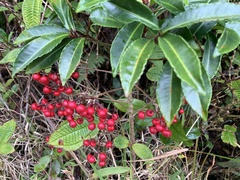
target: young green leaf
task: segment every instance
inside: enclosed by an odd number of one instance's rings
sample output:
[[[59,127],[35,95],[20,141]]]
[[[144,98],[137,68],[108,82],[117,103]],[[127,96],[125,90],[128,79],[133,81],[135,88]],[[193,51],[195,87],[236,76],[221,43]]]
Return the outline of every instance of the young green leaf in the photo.
[[[135,40],[139,39],[141,38],[144,26],[142,24],[135,22],[128,24],[121,29],[116,36],[112,44],[110,51],[110,59],[113,75],[114,78],[117,74],[118,73],[121,56],[126,49],[129,45],[131,43]]]
[[[225,28],[223,33],[219,39],[215,48],[213,55],[215,57],[219,56],[219,55],[227,53],[233,50],[238,46],[240,42],[240,38],[238,34],[238,33],[231,29]]]
[[[170,64],[173,68],[175,72],[180,79],[185,82],[191,86],[199,92],[204,94],[205,93],[202,79],[202,74],[201,70],[200,61],[198,57],[195,52],[185,40],[180,36],[173,34],[170,33],[166,35],[158,38],[159,45]]]
[[[181,82],[179,78],[178,78],[169,64],[170,63],[166,63],[163,68],[163,71],[159,81],[158,84],[156,91],[158,104],[167,124],[168,128],[170,126],[174,117],[178,111],[179,108],[181,104]]]
[[[11,63],[15,61],[17,57],[20,52],[20,48],[16,48],[12,50],[0,61],[0,64],[9,63]]]
[[[157,3],[165,8],[169,11],[174,14],[177,14],[185,10],[184,9],[184,8],[182,0],[171,0],[173,1],[165,0],[156,0],[156,4]]]
[[[139,39],[132,42],[121,57],[120,62],[120,77],[123,89],[126,97],[131,93],[132,89],[135,84],[140,78],[143,72],[148,59],[150,57],[155,45],[153,40],[146,39],[142,38],[143,39]]]
[[[164,33],[173,29],[184,27],[192,25],[196,23],[210,21],[229,20],[239,18],[240,14],[240,5],[233,3],[225,3],[219,2],[221,3],[212,3],[201,5],[196,5],[179,14],[178,14],[169,21],[166,21],[166,23],[163,23],[162,27],[161,27]]]
[[[33,40],[22,48],[20,53],[19,53],[15,62],[14,61],[13,70],[13,76],[18,72],[22,70],[34,60],[39,57],[44,55],[50,52],[55,47],[65,38],[69,35],[66,33],[58,33],[56,34],[43,36]]]
[[[118,167],[109,167],[98,170],[98,174],[100,174],[102,178],[103,177],[111,175],[115,175],[116,173],[116,175],[128,172],[129,170],[130,172],[130,168],[128,167],[116,166]],[[98,176],[97,173],[94,173],[93,176],[95,178],[99,177]]]
[[[16,122],[13,120],[11,120],[5,123],[1,126],[0,127],[0,143],[6,143],[11,137],[15,130],[16,126]]]
[[[78,13],[85,10],[88,10],[93,7],[96,6],[101,3],[104,2],[109,1],[107,0],[81,0],[78,4],[77,9],[76,7],[76,12]]]
[[[7,10],[9,9],[3,6],[0,6],[0,12],[2,12]]]
[[[14,44],[18,44],[34,39],[34,38],[42,36],[47,35],[58,33],[66,33],[70,32],[66,29],[62,27],[58,26],[54,24],[46,24],[48,25],[43,24],[41,25],[35,26],[30,28],[23,31],[14,42]]]
[[[50,0],[49,2],[58,16],[65,28],[69,30],[75,31],[75,26],[73,20],[72,14],[69,6],[67,1],[65,0]]]
[[[114,102],[114,106],[119,110],[123,112],[128,112],[129,108],[129,103],[128,99],[124,98],[122,99],[118,99],[118,100]],[[145,107],[146,105],[146,103],[144,101],[136,99],[133,98],[132,102],[133,110],[136,111],[141,109]]]
[[[46,168],[47,168],[48,165],[51,159],[50,156],[44,156],[40,158],[38,163],[34,166],[34,172],[38,173],[42,171]]]
[[[78,125],[74,128],[71,128],[68,123],[69,122],[63,122],[55,132],[51,135],[48,143],[53,146],[63,148],[68,151],[75,150],[82,146],[83,142],[84,139],[88,139],[93,138],[98,134],[98,130],[96,127],[96,129],[92,131],[88,130],[88,123],[89,122],[85,121],[80,125]],[[59,145],[59,140],[63,141],[63,145]]]
[[[114,146],[120,149],[124,149],[128,147],[129,145],[129,141],[125,136],[119,135],[114,139]]]
[[[204,68],[202,66],[202,75],[205,89],[207,93],[204,95],[203,95],[184,82],[182,82],[182,87],[184,95],[187,101],[194,111],[196,111],[202,118],[202,119],[206,121],[208,116],[208,107],[209,107],[212,95],[212,89],[211,85],[210,80]]]
[[[22,6],[22,13],[23,19],[27,30],[29,28],[40,24],[41,12],[42,4],[42,0],[24,0]]]
[[[93,9],[90,14],[90,18],[91,20],[94,24],[95,25],[99,25],[99,26],[115,28],[120,28],[124,26],[124,23],[116,19],[107,13],[103,8],[99,7],[94,9]]]
[[[204,46],[204,51],[202,60],[202,64],[206,71],[210,79],[213,78],[217,71],[220,65],[221,61],[221,56],[213,57],[213,53],[215,49],[217,41],[217,39],[214,34],[210,33],[208,33],[206,39],[207,37],[207,40]]]
[[[123,22],[128,23],[135,21],[138,21],[155,30],[159,30],[159,27],[157,18],[148,7],[137,1],[121,0],[122,1],[116,0],[111,0],[108,2],[106,2],[102,4],[103,8],[111,15],[115,18],[118,19]]]
[[[235,80],[237,81],[230,81],[232,82],[228,85],[232,88],[234,94],[235,94],[239,101],[240,99],[240,80]]]
[[[9,154],[15,151],[13,146],[9,143],[5,142],[1,142],[3,143],[0,143],[0,148],[1,146],[0,151],[0,155],[4,155]]]
[[[154,158],[153,157],[152,151],[149,148],[149,147],[143,144],[137,143],[136,143],[132,145],[132,148],[133,150],[140,159],[145,160],[147,161],[145,162],[148,164],[150,163],[151,164],[155,162],[152,160],[147,160],[148,159]]]
[[[60,57],[59,62],[59,72],[61,80],[63,84],[63,86],[70,77],[75,70],[79,62],[80,62],[83,50],[85,39],[81,38],[76,38],[69,42],[63,50]]]
[[[228,125],[224,125],[224,128],[221,134],[221,138],[224,143],[227,143],[235,147],[237,146],[237,141],[235,133],[237,129],[236,128],[236,127]]]

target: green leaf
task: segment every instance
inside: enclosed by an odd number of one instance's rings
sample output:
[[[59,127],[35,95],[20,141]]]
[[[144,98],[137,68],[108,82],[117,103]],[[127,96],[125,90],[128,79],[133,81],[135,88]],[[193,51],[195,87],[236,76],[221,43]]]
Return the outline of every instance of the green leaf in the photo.
[[[216,21],[212,21],[208,22],[202,22],[195,24],[193,24],[190,28],[191,31],[193,35],[195,35],[198,40],[199,38],[199,40],[207,34],[217,23]]]
[[[182,125],[180,121],[177,121],[179,122],[173,124],[168,128],[171,130],[172,134],[171,139],[177,142],[188,141],[189,139],[187,137]]]
[[[56,34],[43,36],[33,40],[22,48],[20,53],[19,53],[17,58],[13,66],[13,76],[18,72],[22,70],[34,60],[39,57],[50,52],[55,47],[65,38],[69,35],[65,33],[58,33]]]
[[[7,54],[0,62],[0,64],[9,63],[11,63],[15,61],[17,57],[20,52],[20,48],[16,48],[14,49]]]
[[[109,167],[98,170],[98,174],[99,174],[103,177],[111,175],[115,175],[116,173],[116,175],[128,172],[129,170],[130,172],[130,168],[128,167],[116,166],[118,167]],[[98,177],[96,173],[94,173],[93,176],[97,178]]]
[[[98,134],[98,130],[96,127],[96,129],[92,131],[88,130],[88,123],[89,122],[85,121],[80,125],[78,125],[74,128],[71,128],[68,123],[69,122],[65,122],[61,123],[60,127],[51,135],[49,140],[49,144],[54,146],[57,147],[63,148],[68,151],[75,150],[82,146],[83,142],[84,139],[88,139],[93,138]],[[61,140],[63,141],[63,145],[59,145],[59,140]]]
[[[114,146],[120,149],[124,149],[128,147],[129,145],[129,141],[125,136],[119,135],[114,139]]]
[[[213,53],[215,49],[217,41],[217,39],[213,33],[208,33],[207,36],[207,40],[204,46],[204,51],[202,60],[202,64],[206,71],[210,79],[213,78],[217,71],[220,66],[221,60],[221,56],[213,57]]]
[[[70,32],[66,29],[62,27],[53,24],[49,24],[47,25],[43,24],[41,25],[35,26],[23,31],[14,42],[14,44],[18,44],[22,43],[26,41],[28,41],[37,37],[42,36],[58,33],[66,33]]]
[[[235,147],[237,146],[237,141],[235,133],[237,129],[236,127],[228,125],[224,125],[224,128],[221,134],[221,138],[224,143],[227,143]]]
[[[26,29],[40,24],[41,12],[42,4],[42,0],[24,0],[22,6],[22,14]]]
[[[95,8],[95,9],[91,11],[90,16],[91,21],[95,24],[93,25],[99,25],[99,26],[115,28],[120,28],[124,26],[124,23],[116,19],[107,13],[103,8],[99,7],[100,8]]]
[[[225,24],[225,28],[226,28],[234,30],[240,37],[240,22],[228,22]]]
[[[145,39],[144,38],[133,41],[126,50],[121,57],[120,62],[120,77],[123,89],[126,97],[131,93],[132,89],[135,84],[140,78],[143,72],[148,59],[150,57],[155,45],[153,40]]]
[[[44,156],[40,158],[38,163],[34,166],[34,172],[38,173],[46,169],[48,165],[49,164],[51,159],[50,156]]]
[[[159,81],[162,71],[163,71],[162,68],[155,67],[151,67],[147,72],[146,74],[147,78],[151,81]]]
[[[223,167],[234,168],[236,168],[240,166],[240,159],[238,158],[234,159],[230,159],[229,161],[222,162],[218,162],[217,164]]]
[[[6,143],[11,137],[15,130],[16,126],[16,122],[13,120],[11,120],[5,123],[1,126],[0,127],[0,143]]]
[[[0,12],[2,12],[7,10],[9,9],[3,6],[0,6]]]
[[[5,142],[1,142],[3,143],[0,143],[0,148],[1,146],[0,151],[0,155],[4,155],[9,154],[15,151],[13,146],[9,143]]]
[[[123,112],[128,112],[129,108],[129,104],[130,106],[128,99],[124,98],[122,99],[118,99],[118,100],[114,102],[114,106],[119,110]],[[136,111],[140,110],[141,109],[146,106],[146,103],[144,101],[136,99],[133,99],[132,102],[133,110]]]
[[[237,81],[232,81],[230,82],[232,83],[228,84],[233,90],[233,92],[240,101],[240,80],[235,80]]]
[[[106,2],[102,4],[103,8],[111,15],[115,18],[123,22],[128,23],[135,21],[138,21],[155,30],[159,30],[159,27],[157,18],[148,7],[137,1],[121,0],[122,1],[116,0],[111,0],[110,2]]]
[[[113,75],[114,78],[117,74],[118,73],[121,56],[126,49],[133,41],[141,38],[143,31],[144,26],[142,24],[135,22],[128,24],[121,29],[116,36],[112,44],[110,51],[110,59]]]
[[[192,25],[196,23],[210,21],[230,20],[239,18],[240,14],[240,5],[239,5],[232,3],[212,3],[208,4],[200,5],[193,6],[182,13],[179,14],[174,17],[169,21],[165,21],[165,23],[161,27],[164,33],[173,29],[184,27]]]
[[[180,79],[185,82],[191,86],[199,92],[204,94],[205,93],[202,80],[202,74],[201,70],[200,61],[198,57],[195,52],[185,40],[180,36],[168,33],[166,36],[160,37],[158,39],[159,45],[170,64],[173,68],[175,72]]]
[[[166,0],[156,0],[156,4],[157,3],[165,8],[169,11],[174,14],[177,14],[185,10],[184,9],[184,8],[182,0],[170,0],[172,1]]]
[[[49,1],[54,10],[54,11],[58,16],[65,28],[69,30],[75,31],[75,26],[73,20],[72,14],[69,7],[68,2],[65,0],[51,0]]]
[[[91,8],[100,4],[100,3],[108,1],[109,0],[81,0],[78,4],[77,9],[76,7],[76,12],[78,13],[82,11],[87,10]]]
[[[188,132],[187,137],[189,140],[193,140],[197,139],[201,136],[201,132],[200,132],[199,128],[190,128],[192,129],[188,128],[185,128],[185,131],[187,134]]]
[[[240,42],[240,38],[238,34],[238,33],[231,29],[225,28],[223,34],[221,36],[218,41],[215,49],[213,55],[215,57],[219,56],[219,55],[227,53],[233,50],[238,46]]]
[[[149,148],[149,147],[143,144],[137,143],[136,143],[132,145],[132,148],[133,150],[140,159],[144,160],[153,158],[153,156],[152,152]],[[145,162],[148,164],[149,163],[154,163],[154,161],[153,160],[149,160]]]
[[[62,52],[59,61],[59,71],[61,80],[63,84],[63,86],[70,77],[75,70],[77,66],[81,59],[84,45],[85,39],[81,38],[76,38],[69,42]]]
[[[178,78],[169,64],[170,63],[166,63],[163,68],[163,71],[157,86],[156,92],[158,104],[162,113],[163,117],[164,117],[168,127],[170,126],[181,104],[181,82],[179,78]]]
[[[8,39],[7,36],[6,32],[2,29],[0,27],[0,42],[8,41],[6,40]]]
[[[204,95],[198,92],[190,86],[184,82],[182,82],[182,87],[184,95],[187,101],[194,111],[196,111],[202,118],[202,119],[206,121],[208,116],[208,107],[209,107],[212,95],[212,89],[210,80],[204,68],[202,66],[202,75],[205,89],[207,93]]]
[[[68,38],[67,39],[63,39],[63,41],[54,48],[51,52],[40,57],[36,59],[31,63],[27,66],[26,72],[27,74],[31,74],[40,72],[40,71],[48,68],[52,66],[51,65],[59,59],[62,51],[65,46],[72,40]]]

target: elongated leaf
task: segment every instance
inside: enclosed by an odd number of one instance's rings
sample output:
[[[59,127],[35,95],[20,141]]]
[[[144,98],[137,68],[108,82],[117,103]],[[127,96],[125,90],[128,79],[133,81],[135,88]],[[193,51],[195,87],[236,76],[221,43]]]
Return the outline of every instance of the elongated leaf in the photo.
[[[60,57],[59,62],[59,71],[61,80],[63,84],[63,86],[70,77],[75,70],[79,62],[80,62],[83,50],[85,39],[81,38],[77,38],[75,39],[74,39],[70,42],[68,44],[63,50]]]
[[[63,148],[68,151],[75,150],[82,146],[83,142],[84,139],[88,139],[93,138],[98,134],[98,130],[96,127],[96,129],[92,131],[88,130],[88,123],[89,122],[85,121],[80,125],[78,125],[74,128],[71,128],[68,123],[69,122],[63,122],[57,130],[51,135],[49,140],[49,144],[54,146],[57,147]],[[61,145],[59,145],[59,140],[60,140],[64,143]]]
[[[140,78],[143,72],[148,59],[150,57],[155,45],[153,41],[151,40],[142,38],[132,42],[121,57],[120,62],[120,77],[123,89],[126,97],[131,93],[132,89],[135,84]]]
[[[125,99],[118,99],[115,103],[114,101],[114,106],[119,110],[123,112],[128,112],[129,108],[129,103],[128,99],[124,98]],[[145,107],[146,105],[146,103],[144,101],[136,99],[133,98],[132,102],[133,110],[136,111],[141,109]]]
[[[109,167],[98,170],[98,174],[100,174],[102,178],[103,177],[111,175],[115,175],[116,173],[116,175],[128,172],[129,170],[130,172],[130,168],[128,167],[116,166],[118,167]],[[97,178],[98,177],[96,173],[94,173],[93,176]]]
[[[209,22],[202,22],[195,24],[190,27],[190,29],[193,35],[194,35],[198,38],[196,39],[200,39],[206,35],[217,23],[216,21],[211,21]]]
[[[68,38],[66,39],[65,39],[58,45],[49,53],[42,56],[36,59],[31,63],[27,66],[26,72],[27,74],[31,74],[36,73],[44,69],[51,67],[51,65],[59,59],[62,51],[65,46],[72,40]]]
[[[2,12],[7,10],[9,9],[3,6],[0,6],[0,12]]]
[[[235,129],[237,128],[229,125],[224,125],[224,129],[222,133],[221,134],[221,138],[224,143],[228,143],[233,146],[236,147],[237,145],[237,141],[235,133],[237,129]]]
[[[214,34],[210,33],[208,33],[207,38],[207,40],[204,46],[204,50],[202,62],[204,69],[205,67],[206,72],[211,80],[211,78],[213,78],[217,71],[219,67],[221,62],[221,56],[213,57],[213,53],[215,49],[217,41],[217,39]]]
[[[97,25],[105,27],[118,28],[120,28],[124,26],[124,23],[116,19],[106,12],[103,8],[99,7],[100,8],[95,8],[95,9],[91,11],[90,16],[91,22],[92,20],[94,24]]]
[[[180,121],[177,121],[179,122],[173,124],[168,128],[171,130],[172,134],[171,139],[177,142],[187,141],[188,139],[182,125]]]
[[[0,151],[0,155],[4,155],[9,154],[15,151],[13,146],[9,143],[5,142],[1,143],[0,144],[0,148],[1,146]]]
[[[202,118],[202,119],[206,121],[208,116],[208,110],[210,103],[212,95],[212,89],[210,81],[208,76],[203,67],[202,68],[202,73],[204,85],[206,91],[206,95],[201,95],[203,94],[199,93],[194,89],[190,86],[184,82],[182,82],[182,87],[184,95],[187,101],[194,111],[198,113]]]
[[[75,26],[73,21],[72,14],[70,10],[69,6],[66,0],[51,0],[49,1],[51,5],[61,21],[65,28],[69,30],[75,31]]]
[[[165,8],[171,12],[171,13],[176,14],[180,13],[180,12],[184,11],[184,9],[182,0],[156,0],[157,3]]]
[[[240,37],[240,22],[228,22],[225,24],[225,28],[226,28],[234,30]]]
[[[153,158],[153,155],[151,150],[146,145],[138,143],[136,143],[132,145],[132,148],[133,150],[140,159],[145,160],[146,160],[146,163],[154,163],[154,161],[152,160],[147,160],[145,159],[149,159]]]
[[[34,166],[34,172],[38,173],[42,171],[46,168],[47,168],[48,165],[51,159],[50,156],[44,156],[40,158],[38,163]]]
[[[18,72],[22,70],[34,60],[37,58],[46,54],[49,52],[55,47],[65,38],[69,35],[65,33],[57,33],[59,34],[48,35],[40,37],[32,41],[23,47],[16,60],[14,63],[13,70],[13,76]]]
[[[26,28],[27,29],[33,26],[39,25],[40,24],[41,12],[42,4],[42,0],[24,0],[22,6],[22,14],[23,18]]]
[[[167,126],[170,126],[181,104],[181,82],[174,72],[169,63],[168,63],[164,65],[162,74],[158,83],[158,85],[156,91],[158,104],[167,124]]]
[[[0,62],[0,64],[9,63],[11,63],[15,61],[20,51],[20,48],[15,48],[17,49],[14,49],[7,54]]]
[[[4,143],[8,141],[14,132],[16,127],[16,122],[13,120],[11,120],[5,123],[1,126],[0,127],[0,143]]]
[[[112,45],[110,51],[110,59],[113,75],[114,78],[117,75],[119,67],[121,56],[126,49],[129,45],[131,43],[135,40],[139,39],[141,38],[144,26],[141,24],[136,22],[132,22],[134,23],[128,24],[125,26],[120,30],[112,43]]]
[[[240,14],[240,5],[239,5],[232,3],[210,3],[210,4],[194,6],[191,8],[177,15],[169,21],[163,24],[162,27],[163,32],[165,32],[169,31],[173,29],[184,27],[195,24],[196,23],[210,21],[229,20],[239,18]]]
[[[200,65],[200,61],[197,56],[195,52],[184,39],[180,36],[172,34],[168,34],[165,36],[161,37],[158,39],[159,45],[170,64],[173,68],[179,78],[191,86],[199,92],[204,94],[205,92],[203,86],[202,78],[202,74]]]
[[[155,30],[158,30],[159,28],[157,17],[154,15],[150,9],[141,3],[137,1],[121,0],[122,1],[116,0],[111,0],[110,2],[106,2],[102,4],[103,8],[111,15],[115,18],[118,19],[123,22],[128,23],[135,21],[138,21]]]
[[[235,80],[237,81],[230,81],[232,82],[228,85],[233,89],[233,92],[240,101],[240,80]]]
[[[225,27],[223,34],[221,36],[218,41],[215,49],[213,55],[215,57],[219,56],[219,55],[227,53],[233,50],[238,46],[240,42],[240,38],[238,34],[234,30],[226,28]]]
[[[114,139],[114,146],[120,149],[124,149],[128,147],[129,145],[129,141],[125,136],[119,135]]]
[[[47,25],[43,25],[35,26],[23,31],[14,42],[14,44],[19,44],[24,42],[35,38],[41,36],[48,35],[56,33],[67,33],[68,31],[68,30],[62,27],[53,24],[49,24]]]
[[[109,1],[107,0],[81,0],[78,4],[77,9],[76,7],[76,12],[78,13],[82,11],[87,10],[103,2]]]

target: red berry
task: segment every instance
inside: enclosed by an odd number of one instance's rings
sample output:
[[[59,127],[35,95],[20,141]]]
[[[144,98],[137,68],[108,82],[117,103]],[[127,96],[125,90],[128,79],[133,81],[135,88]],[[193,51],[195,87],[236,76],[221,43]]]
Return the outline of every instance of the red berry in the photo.
[[[83,118],[79,118],[76,120],[78,124],[82,124],[84,121],[84,119]]]
[[[59,86],[58,89],[60,92],[64,92],[65,91],[65,87],[63,86]]]
[[[52,113],[51,115],[51,111],[48,110],[43,113],[45,117],[51,117]]]
[[[158,132],[163,132],[161,131],[165,130],[165,126],[164,128],[161,124],[156,124],[155,127]]]
[[[146,116],[151,117],[154,115],[154,111],[149,109],[147,110],[146,111]]]
[[[40,81],[39,80],[41,77],[42,76],[38,73],[36,73],[32,75],[32,79],[36,81]]]
[[[114,126],[115,122],[113,119],[109,119],[108,121],[107,119],[107,125],[110,126]]]
[[[83,142],[84,146],[87,146],[85,147],[90,146],[90,140],[84,140]]]
[[[92,139],[91,141],[90,139],[90,146],[95,147],[96,147],[97,143],[95,140],[96,139]]]
[[[107,157],[106,153],[102,152],[100,153],[99,154],[99,161],[105,161]]]
[[[49,110],[54,110],[55,108],[56,107],[52,104],[48,104],[47,107]]]
[[[107,141],[105,145],[107,148],[111,148],[113,144],[112,141]]]
[[[60,110],[56,113],[58,113],[58,116],[64,116],[64,111]]]
[[[73,93],[73,89],[70,87],[69,87],[65,89],[65,93],[68,94],[72,94]]]
[[[138,114],[138,118],[142,120],[145,119],[145,115],[144,111],[139,111]]]
[[[103,119],[107,117],[107,110],[103,109],[99,109],[97,113],[98,113],[99,118],[103,118]]]
[[[113,115],[112,113],[112,118],[113,120],[117,120],[118,118],[118,114],[114,113]]]
[[[179,112],[180,115],[184,114],[184,109],[180,109]]]
[[[60,96],[61,92],[58,90],[54,90],[53,92],[53,96],[57,97]]]
[[[158,132],[156,128],[153,126],[152,126],[148,128],[150,129],[149,130],[151,134],[156,134]]]
[[[67,115],[66,118],[68,122],[73,121],[74,121],[74,119],[73,115]]]
[[[68,99],[67,101],[66,99],[62,101],[62,105],[65,107],[68,107]]]
[[[41,101],[42,104],[47,104],[48,102],[49,101],[45,98],[44,97]]]
[[[109,132],[113,132],[115,129],[115,127],[113,126],[108,126],[107,129]]]
[[[77,106],[75,101],[68,101],[68,107],[71,109],[75,109],[76,107]]]
[[[95,159],[93,155],[89,154],[87,156],[87,161],[90,163],[95,163],[96,160]]]
[[[82,104],[80,104],[76,106],[76,112],[79,113],[83,113],[86,109],[86,107]]]
[[[61,102],[57,102],[55,105],[56,108],[61,108],[62,107],[62,103]]]
[[[161,121],[159,120],[161,119],[155,118],[152,119],[152,124],[155,125],[160,124]]]
[[[40,83],[44,85],[45,85],[49,84],[49,80],[47,76],[42,76],[39,80]]]
[[[43,88],[43,92],[44,94],[48,94],[52,93],[52,88],[47,86],[44,86]]]
[[[98,125],[98,129],[100,130],[104,130],[105,128],[105,124],[103,122],[99,122]]]
[[[175,117],[172,122],[174,124],[178,122],[178,121]]]
[[[49,79],[53,81],[57,81],[58,79],[58,78],[57,74],[53,73],[49,73],[51,74],[48,74]]]
[[[72,78],[76,79],[80,76],[78,72],[74,72],[71,76]]]
[[[48,136],[45,138],[46,142],[49,142],[49,138],[51,137]]]
[[[31,109],[34,110],[38,110],[38,106],[37,103],[33,103],[32,105],[31,103]]]
[[[96,124],[95,123],[91,123],[88,125],[88,129],[92,131],[93,130],[96,128]]]
[[[105,167],[106,166],[106,162],[104,161],[99,161],[98,165],[101,167]]]
[[[87,114],[89,115],[93,115],[95,112],[94,107],[91,106],[87,108]]]
[[[106,118],[99,118],[100,123],[101,122],[105,122],[106,120]]]
[[[57,148],[57,152],[60,153],[63,151],[62,148]]]
[[[87,121],[89,122],[93,122],[94,120],[94,116],[89,116],[91,117],[87,117]]]
[[[172,136],[172,132],[169,130],[167,129],[162,131],[162,135],[167,138],[171,137]]]
[[[74,110],[69,108],[66,108],[65,110],[68,115],[72,115],[74,112]]]
[[[71,128],[75,128],[77,125],[78,124],[74,121],[71,121],[70,120],[69,125]]]

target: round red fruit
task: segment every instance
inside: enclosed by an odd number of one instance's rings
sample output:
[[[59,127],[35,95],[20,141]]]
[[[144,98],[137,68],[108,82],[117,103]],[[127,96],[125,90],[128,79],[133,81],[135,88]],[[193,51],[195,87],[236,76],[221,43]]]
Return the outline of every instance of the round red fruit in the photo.
[[[32,75],[32,79],[36,81],[40,81],[39,80],[41,77],[42,76],[38,73],[36,73]]]
[[[113,126],[108,126],[107,129],[108,132],[113,132],[115,129],[115,127]]]
[[[76,120],[78,124],[82,124],[84,121],[84,119],[83,118],[79,118]]]
[[[64,116],[64,111],[60,110],[56,113],[58,113],[58,116]]]
[[[145,119],[146,116],[145,115],[144,111],[139,111],[138,114],[138,118],[142,120]]]
[[[162,135],[167,138],[171,137],[172,136],[172,132],[169,130],[167,129],[162,131]]]
[[[69,122],[69,126],[72,128],[74,128],[78,125],[77,124],[74,120]]]
[[[88,129],[92,131],[96,128],[96,124],[95,123],[91,123],[88,125]]]
[[[57,97],[60,96],[61,92],[58,90],[54,90],[53,92],[53,96]]]
[[[107,119],[107,125],[110,126],[114,126],[115,122],[113,119],[109,119],[108,121]]]
[[[95,161],[96,161],[94,156],[90,154],[88,154],[87,157],[87,161],[90,163],[95,163]]]
[[[40,83],[44,85],[45,85],[49,84],[49,80],[47,76],[42,76],[39,80]]]
[[[37,103],[33,103],[32,105],[31,103],[31,109],[34,110],[38,110],[38,106]]]
[[[84,140],[83,142],[84,146],[88,147],[89,145],[90,147],[90,140]]]
[[[99,117],[104,119],[105,118],[107,117],[107,110],[103,109],[99,109],[98,111],[98,115]]]
[[[100,154],[99,152],[99,161],[105,161],[107,157],[106,153],[105,152],[101,152]]]
[[[44,94],[48,94],[52,93],[52,88],[47,86],[43,87],[43,92]]]
[[[76,79],[80,76],[79,73],[80,72],[75,72],[70,76],[75,79]]]
[[[89,115],[93,115],[95,112],[94,107],[91,106],[87,108],[87,114]]]
[[[118,118],[118,114],[114,113],[113,115],[112,113],[112,119],[116,121]]]
[[[48,102],[49,101],[45,98],[44,97],[41,101],[42,104],[47,104]]]
[[[154,115],[154,111],[149,109],[147,110],[146,111],[146,116],[151,117]]]
[[[164,128],[161,124],[156,124],[155,127],[158,132],[163,132],[161,131],[165,130],[165,126]]]
[[[95,139],[91,139],[93,140],[90,140],[90,146],[95,147],[96,147],[97,143]]]
[[[49,138],[51,137],[48,136],[45,138],[46,142],[49,142]]]
[[[103,122],[99,122],[98,125],[98,129],[100,130],[104,130],[105,128],[105,124]]]
[[[149,130],[151,134],[156,134],[158,132],[156,128],[153,126],[152,126],[148,128],[150,129]]]
[[[62,148],[57,148],[57,152],[60,153],[63,151]]]
[[[80,104],[76,106],[76,112],[79,113],[83,113],[86,109],[86,107],[82,104]]]
[[[71,109],[75,109],[76,107],[77,106],[75,101],[68,101],[68,107]]]
[[[101,167],[105,167],[106,166],[106,162],[104,161],[99,161],[98,165]]]
[[[57,74],[54,73],[50,73],[48,76],[50,80],[55,81],[59,80],[58,79],[58,78]]]
[[[113,144],[112,141],[107,141],[105,145],[107,149],[108,148],[111,148]]]
[[[180,115],[184,114],[184,109],[180,109],[179,112]]]
[[[155,118],[152,119],[152,124],[155,125],[160,124],[161,121],[159,120],[161,119]]]
[[[73,89],[70,87],[69,87],[65,89],[65,93],[68,94],[72,94],[73,93]]]

